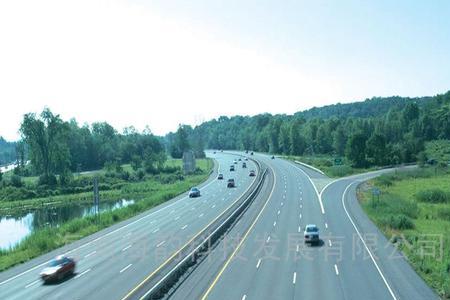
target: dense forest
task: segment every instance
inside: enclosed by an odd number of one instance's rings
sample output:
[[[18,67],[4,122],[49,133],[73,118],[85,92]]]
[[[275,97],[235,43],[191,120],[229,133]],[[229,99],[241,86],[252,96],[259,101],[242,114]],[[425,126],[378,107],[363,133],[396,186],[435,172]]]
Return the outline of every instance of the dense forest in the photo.
[[[15,146],[16,148],[16,143],[12,142],[7,142],[4,138],[0,136],[0,166],[7,164],[8,164],[14,161],[16,157]]]
[[[192,148],[231,149],[246,149],[277,154],[294,155],[298,156],[305,155],[324,154],[347,158],[356,167],[363,167],[413,162],[419,159],[424,159],[424,141],[440,139],[450,139],[450,92],[432,97],[412,98],[391,97],[387,98],[374,98],[361,102],[346,104],[339,104],[316,108],[290,115],[280,115],[262,114],[251,117],[247,116],[223,117],[206,122],[194,128],[185,125],[183,129],[188,135],[189,144]],[[174,139],[174,135],[170,134],[165,138],[169,141]]]

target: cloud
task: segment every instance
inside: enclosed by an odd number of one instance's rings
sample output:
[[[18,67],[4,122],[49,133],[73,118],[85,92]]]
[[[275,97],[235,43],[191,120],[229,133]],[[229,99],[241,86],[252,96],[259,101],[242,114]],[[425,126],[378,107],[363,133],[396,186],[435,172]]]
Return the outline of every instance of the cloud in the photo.
[[[0,4],[0,85],[0,96],[4,116],[0,119],[0,134],[10,138],[17,137],[16,133],[23,114],[32,111],[39,112],[45,105],[66,118],[74,117],[81,122],[107,121],[120,128],[131,124],[142,130],[147,123],[156,134],[163,134],[170,130],[174,130],[179,123],[193,123],[224,114],[253,114],[261,112],[292,112],[309,106],[304,102],[309,99],[324,100],[336,94],[337,87],[318,82],[297,70],[266,57],[256,49],[245,49],[230,41],[225,41],[209,32],[207,28],[201,28],[159,15],[145,7],[123,1],[45,1],[5,1]]]

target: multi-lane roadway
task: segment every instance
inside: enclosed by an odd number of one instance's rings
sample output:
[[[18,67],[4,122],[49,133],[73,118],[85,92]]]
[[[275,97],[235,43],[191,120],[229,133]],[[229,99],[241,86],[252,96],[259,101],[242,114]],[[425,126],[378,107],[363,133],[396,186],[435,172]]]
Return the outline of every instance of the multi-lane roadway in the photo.
[[[0,299],[122,299],[147,278],[172,255],[224,211],[248,189],[256,177],[249,177],[249,170],[257,170],[253,161],[247,161],[248,168],[242,169],[242,163],[236,164],[236,172],[230,172],[229,167],[238,156],[219,153],[215,155],[211,153],[216,162],[216,168],[210,179],[200,186],[201,198],[190,198],[185,194],[143,214],[67,246],[35,259],[0,274]],[[76,259],[77,265],[75,276],[57,284],[43,285],[39,277],[39,273],[49,260],[59,254],[66,254]],[[237,184],[236,188],[227,188],[227,178],[234,178]],[[224,180],[216,180],[218,172],[224,173]]]
[[[356,186],[362,181],[390,170],[379,171],[333,181],[315,170],[277,158],[255,153],[254,158],[269,166],[269,174],[260,193],[240,220],[209,254],[182,282],[169,296],[173,299],[421,299],[438,299],[437,295],[426,285],[405,260],[368,219],[359,206],[356,199]],[[167,258],[199,232],[249,188],[253,179],[248,176],[248,170],[257,168],[251,161],[248,169],[243,169],[239,166],[233,175],[238,185],[236,189],[226,189],[226,180],[230,175],[228,167],[237,156],[225,153],[218,153],[213,156],[225,178],[224,182],[215,180],[215,175],[201,187],[202,198],[190,199],[183,195],[163,205],[124,223],[0,274],[0,299],[122,299],[163,263]],[[77,275],[58,285],[43,286],[37,277],[42,264],[52,256],[67,252],[78,260]],[[312,247],[304,244],[303,231],[307,224],[315,224],[320,228],[321,244]]]
[[[260,207],[258,212],[249,211],[249,216],[232,230],[229,235],[234,242],[230,246],[218,247],[202,265],[196,269],[171,297],[174,299],[386,299],[438,299],[436,295],[412,269],[406,261],[368,219],[359,206],[355,196],[358,183],[369,178],[392,170],[385,170],[333,181],[317,171],[280,159],[272,160],[262,154],[255,156],[269,165],[273,171],[275,184]],[[320,227],[321,243],[314,247],[304,245],[303,232],[305,225],[313,223]]]

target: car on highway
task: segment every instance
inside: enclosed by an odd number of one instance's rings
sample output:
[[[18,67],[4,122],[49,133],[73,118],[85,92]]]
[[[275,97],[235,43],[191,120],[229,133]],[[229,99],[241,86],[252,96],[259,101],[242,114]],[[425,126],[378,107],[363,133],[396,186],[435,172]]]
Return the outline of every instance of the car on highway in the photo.
[[[254,155],[253,151],[249,154]]]
[[[313,224],[307,224],[304,231],[304,237],[305,243],[316,244],[318,244],[320,241],[319,234],[319,230],[317,226]]]
[[[275,158],[272,154],[271,159],[275,159]]]
[[[245,162],[243,162],[242,167],[243,168],[247,168],[247,166]]]
[[[230,171],[235,171],[235,166],[233,165],[230,166]]]
[[[224,177],[222,173],[218,174],[218,175],[217,179],[222,180]]]
[[[248,158],[247,157],[243,160],[248,161]]]
[[[239,157],[238,161],[242,161],[241,157],[240,159]]]
[[[252,170],[249,172],[249,176],[252,177],[256,176],[256,174],[254,170]]]
[[[228,188],[232,188],[235,187],[235,183],[234,179],[230,178],[229,180],[228,178],[227,186]]]
[[[198,188],[194,187],[189,191],[189,196],[190,198],[199,197],[201,196],[200,191]]]
[[[234,160],[234,164],[237,164],[238,163],[237,160]]]
[[[40,276],[44,283],[48,283],[54,281],[60,281],[66,277],[66,276],[70,276],[74,274],[75,270],[76,264],[75,260],[64,255],[60,255],[50,261],[48,265],[40,272]]]

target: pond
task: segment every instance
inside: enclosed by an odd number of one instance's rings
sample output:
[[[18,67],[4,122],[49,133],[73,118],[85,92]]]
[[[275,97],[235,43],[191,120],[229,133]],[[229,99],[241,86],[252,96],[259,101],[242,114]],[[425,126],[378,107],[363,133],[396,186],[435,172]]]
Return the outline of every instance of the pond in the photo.
[[[14,215],[0,215],[0,249],[8,249],[17,245],[27,236],[37,229],[49,226],[58,226],[72,219],[92,215],[96,213],[96,207],[92,204],[75,204],[71,203],[66,205],[59,205],[55,207],[43,207],[32,210],[24,210]],[[99,206],[99,212],[111,211],[120,208],[128,206],[136,202],[133,200],[122,199],[114,202],[101,202]]]

